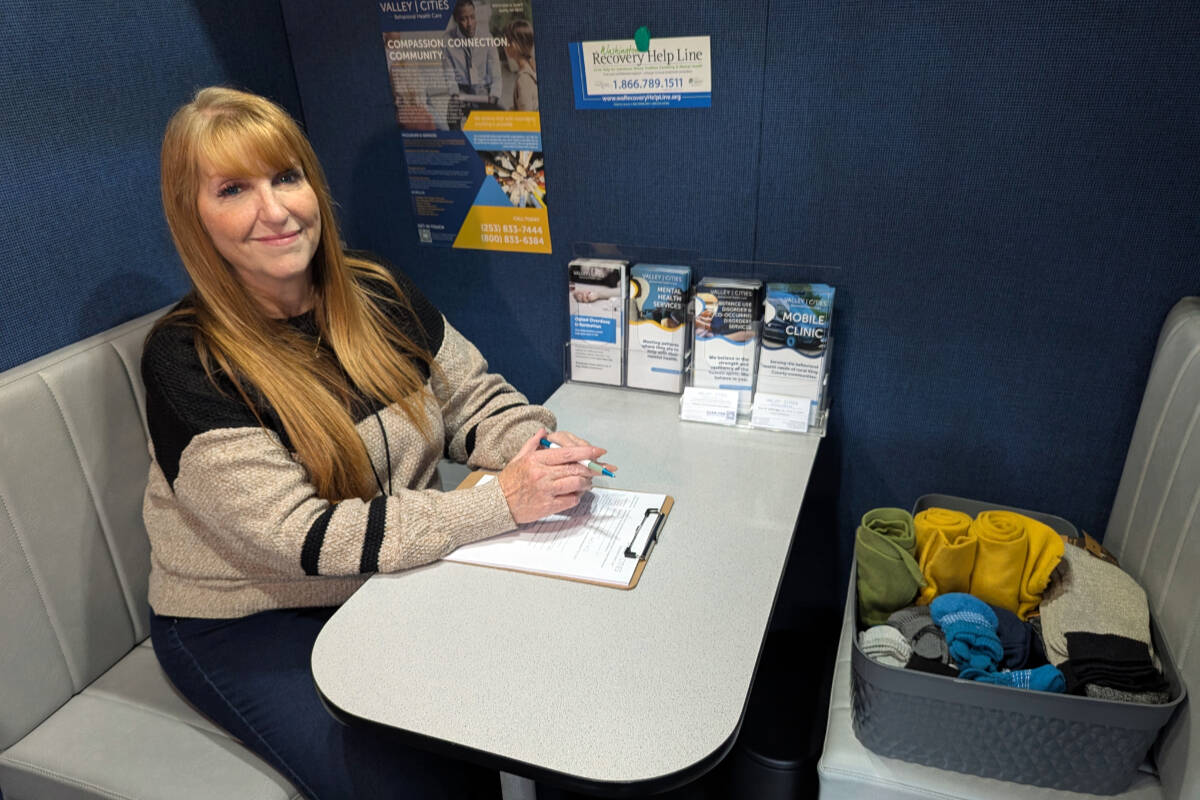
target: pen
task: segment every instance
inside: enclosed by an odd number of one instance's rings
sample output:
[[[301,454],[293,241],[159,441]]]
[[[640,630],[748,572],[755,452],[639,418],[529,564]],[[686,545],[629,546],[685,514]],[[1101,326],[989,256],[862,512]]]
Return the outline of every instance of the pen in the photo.
[[[595,472],[599,472],[608,477],[615,477],[614,473],[596,462],[588,460],[582,460],[577,462]],[[558,448],[562,446],[543,437],[540,441],[541,445],[548,448]]]

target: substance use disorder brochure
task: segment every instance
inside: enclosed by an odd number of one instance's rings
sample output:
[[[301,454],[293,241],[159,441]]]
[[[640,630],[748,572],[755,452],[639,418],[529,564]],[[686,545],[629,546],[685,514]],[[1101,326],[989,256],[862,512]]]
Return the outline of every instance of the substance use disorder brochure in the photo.
[[[535,50],[532,0],[381,0],[378,4],[387,66],[403,145],[418,240],[427,245],[484,250],[551,253]]]
[[[570,510],[519,526],[518,530],[462,546],[446,556],[443,560],[502,568],[594,583],[621,588],[634,588],[660,528],[674,502],[668,495],[593,488]],[[461,488],[495,479],[491,474],[474,473],[463,482]]]

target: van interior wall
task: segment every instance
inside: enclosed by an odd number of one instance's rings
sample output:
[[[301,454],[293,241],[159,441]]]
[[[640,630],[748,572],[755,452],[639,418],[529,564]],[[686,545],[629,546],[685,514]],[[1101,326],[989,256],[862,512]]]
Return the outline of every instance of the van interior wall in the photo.
[[[303,119],[330,179],[349,244],[377,252],[406,270],[500,371],[537,402],[562,381],[566,266],[578,242],[698,250],[697,273],[836,284],[831,424],[808,494],[777,616],[783,624],[814,606],[840,607],[858,518],[872,506],[907,506],[928,491],[955,494],[1060,514],[1097,537],[1103,532],[1161,321],[1176,299],[1199,290],[1200,105],[1196,104],[1200,11],[1185,3],[1142,3],[1097,10],[1093,4],[1008,3],[1000,11],[949,3],[751,1],[743,3],[533,3],[553,254],[537,255],[432,248],[418,244],[375,4],[328,5],[317,0],[101,3],[7,9],[0,39],[4,48],[0,212],[7,228],[0,238],[0,356],[9,367],[171,301],[186,287],[161,216],[157,184],[158,145],[165,119],[198,86],[225,82],[269,95]],[[710,109],[575,111],[566,45],[575,41],[629,38],[643,24],[656,36],[711,35],[714,97]]]
[[[174,301],[188,285],[167,230],[159,197],[159,151],[163,129],[172,112],[202,86],[226,83],[269,95],[299,115],[299,101],[278,0],[96,0],[86,3],[7,3],[0,15],[0,165],[0,336],[0,369],[11,367]]]

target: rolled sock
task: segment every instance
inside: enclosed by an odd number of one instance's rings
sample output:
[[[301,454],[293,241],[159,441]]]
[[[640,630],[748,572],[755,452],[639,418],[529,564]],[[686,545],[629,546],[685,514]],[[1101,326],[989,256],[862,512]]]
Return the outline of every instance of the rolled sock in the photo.
[[[1039,691],[1062,693],[1066,688],[1066,681],[1061,671],[1052,665],[1047,664],[1037,668],[996,672],[986,672],[978,670],[965,670],[960,673],[960,677],[985,683]]]
[[[1148,692],[1128,692],[1088,683],[1085,687],[1086,696],[1098,699],[1147,704],[1165,704],[1171,699],[1168,691]]]
[[[1037,609],[1052,572],[1061,559],[1064,549],[1063,539],[1046,524],[1020,513],[1004,510],[981,511],[972,523],[971,533],[978,538],[977,556],[971,578],[970,593],[986,602],[1009,609],[1025,621]]]
[[[862,631],[859,635],[859,644],[865,655],[878,662],[890,666],[905,667],[911,655],[911,648],[907,638],[894,627],[887,625],[877,625]]]
[[[1152,663],[1148,644],[1117,635],[1082,632],[1068,632],[1065,637],[1070,658],[1061,665],[1067,680],[1068,691],[1074,694],[1084,694],[1088,685],[1095,685],[1133,694],[1169,691],[1169,685],[1162,674]]]
[[[943,630],[951,657],[961,669],[973,668],[987,672],[994,671],[1004,655],[1002,646],[995,632],[997,621],[995,615],[987,604],[973,596],[961,593],[950,593],[935,598],[930,607],[933,620]]]
[[[928,659],[914,653],[910,658],[906,666],[907,669],[952,677],[956,677],[960,674],[957,668],[953,663],[944,662],[939,659]]]
[[[907,510],[896,508],[876,508],[865,513],[856,533],[855,550],[859,617],[863,625],[870,626],[884,624],[891,613],[910,605],[925,582],[915,558],[915,536],[911,514]]]
[[[927,605],[939,594],[969,591],[977,550],[977,539],[970,531],[972,518],[964,512],[932,506],[916,514],[914,520],[919,565],[926,582],[917,599],[918,604]]]
[[[1000,666],[1010,669],[1032,668],[1046,663],[1044,655],[1034,641],[1037,637],[1032,626],[1028,623],[1023,621],[1013,612],[998,606],[991,605],[997,619],[997,635],[1001,642],[1004,653]]]
[[[896,628],[909,640],[913,653],[927,659],[939,660],[944,664],[949,663],[949,653],[944,634],[938,626],[934,623],[928,606],[915,605],[897,611],[888,617],[887,624]]]
[[[1077,632],[1114,635],[1145,643],[1152,663],[1157,662],[1150,639],[1149,612],[1144,590],[1124,571],[1091,555],[1082,548],[1068,547],[1061,558],[1067,569],[1062,569],[1052,592],[1041,604],[1041,628],[1047,659],[1056,665],[1079,655],[1069,652],[1066,635]]]

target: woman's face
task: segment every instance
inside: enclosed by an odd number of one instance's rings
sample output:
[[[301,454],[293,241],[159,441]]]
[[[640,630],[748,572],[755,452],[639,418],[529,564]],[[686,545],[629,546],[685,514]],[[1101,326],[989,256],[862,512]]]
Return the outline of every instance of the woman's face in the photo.
[[[310,280],[309,268],[320,239],[321,225],[317,196],[299,166],[279,172],[268,171],[250,176],[228,176],[202,162],[200,187],[197,206],[200,219],[218,252],[231,264],[242,282],[257,297],[271,306],[275,300],[293,300],[299,290],[307,291]]]

